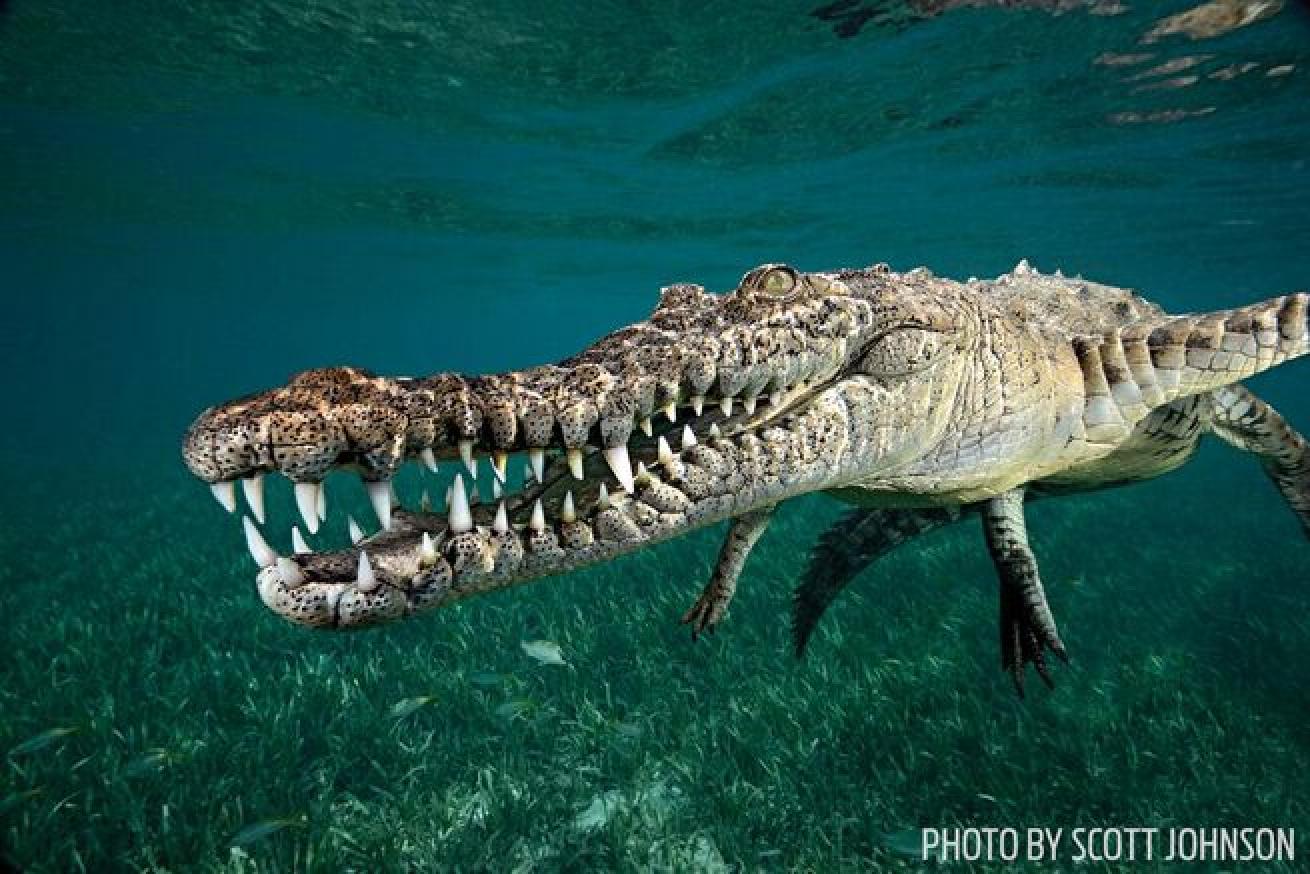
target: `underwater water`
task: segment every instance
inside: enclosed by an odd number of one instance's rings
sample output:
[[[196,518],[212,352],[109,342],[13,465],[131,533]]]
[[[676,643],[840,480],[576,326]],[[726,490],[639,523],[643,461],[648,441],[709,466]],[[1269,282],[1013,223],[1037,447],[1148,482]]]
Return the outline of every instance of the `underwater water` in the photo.
[[[1251,458],[1214,443],[1179,473],[1119,490],[1041,502],[1029,523],[1071,662],[1020,702],[997,665],[995,577],[975,521],[927,537],[879,561],[834,604],[802,662],[791,656],[787,612],[811,544],[843,508],[825,495],[789,502],[752,557],[729,617],[717,634],[694,643],[678,619],[710,574],[722,525],[582,572],[485,597],[406,623],[340,636],[291,626],[261,606],[239,526],[184,469],[178,449],[187,424],[207,405],[279,384],[302,369],[348,363],[391,375],[501,371],[556,360],[649,313],[661,285],[687,280],[725,291],[755,264],[782,260],[812,271],[885,262],[959,277],[999,275],[1020,260],[1136,289],[1173,312],[1229,307],[1310,286],[1310,10],[1304,2],[1214,3],[1225,26],[1161,25],[1198,1],[1150,3],[773,3],[361,3],[9,3],[0,4],[0,364],[5,380],[0,536],[0,859],[26,871],[916,870],[919,826],[1274,826],[1297,829],[1299,858],[1260,870],[1302,870],[1310,851],[1310,711],[1302,667],[1310,662],[1310,543]],[[1295,424],[1310,430],[1309,363],[1294,362],[1249,383]],[[346,544],[345,511],[370,519],[363,490],[341,479],[324,543]],[[289,486],[269,481],[270,518],[294,518]],[[531,640],[557,643],[564,665],[531,657]],[[958,863],[951,870],[1014,870],[1013,866]],[[1084,870],[1149,870],[1107,862]]]

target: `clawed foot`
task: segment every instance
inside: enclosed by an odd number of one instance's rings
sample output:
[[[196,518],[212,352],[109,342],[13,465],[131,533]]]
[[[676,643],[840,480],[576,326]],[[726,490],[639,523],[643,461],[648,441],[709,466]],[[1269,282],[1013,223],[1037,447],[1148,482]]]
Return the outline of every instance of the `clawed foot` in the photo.
[[[1069,660],[1052,616],[1043,599],[1035,602],[1024,598],[1024,593],[1015,586],[1002,586],[1001,595],[1000,633],[1002,656],[1002,669],[1011,675],[1018,695],[1024,698],[1024,684],[1027,665],[1032,664],[1047,688],[1054,688],[1045,654],[1047,649],[1067,664]]]
[[[692,639],[696,640],[701,634],[714,633],[718,624],[726,614],[727,602],[719,597],[713,587],[707,587],[689,610],[685,612],[681,618],[680,623],[691,627]]]

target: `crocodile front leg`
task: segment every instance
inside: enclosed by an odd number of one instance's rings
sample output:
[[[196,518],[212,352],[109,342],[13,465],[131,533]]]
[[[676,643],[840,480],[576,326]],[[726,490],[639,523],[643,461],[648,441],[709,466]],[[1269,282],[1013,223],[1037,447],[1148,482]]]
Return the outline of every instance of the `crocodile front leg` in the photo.
[[[1046,599],[1035,556],[1029,546],[1024,513],[1024,488],[1016,488],[992,499],[982,506],[982,516],[985,538],[999,577],[1000,587],[1000,639],[1002,655],[1002,669],[1010,673],[1020,698],[1024,693],[1024,677],[1027,664],[1032,663],[1047,686],[1053,688],[1043,652],[1048,648],[1067,663],[1068,657]]]
[[[693,639],[706,632],[712,633],[723,617],[736,589],[739,578],[752,549],[766,529],[777,505],[771,505],[747,513],[734,519],[718,558],[714,572],[696,602],[681,618],[681,623],[691,625]]]

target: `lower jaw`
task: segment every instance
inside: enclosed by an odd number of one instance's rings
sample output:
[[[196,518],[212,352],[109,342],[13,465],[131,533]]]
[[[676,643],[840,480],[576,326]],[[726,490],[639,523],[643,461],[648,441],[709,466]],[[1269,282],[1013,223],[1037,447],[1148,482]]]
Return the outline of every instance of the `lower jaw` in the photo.
[[[390,528],[341,552],[278,558],[259,571],[258,590],[266,606],[290,621],[313,627],[348,629],[395,621],[449,604],[475,594],[567,572],[615,558],[787,496],[781,484],[756,469],[765,457],[758,436],[744,434],[729,438],[719,437],[684,447],[677,453],[654,454],[637,464],[633,493],[609,492],[596,477],[575,481],[566,472],[511,498],[506,512],[473,506],[468,526],[455,531],[448,516],[398,511]],[[548,520],[540,508],[543,497],[553,507],[566,507]]]

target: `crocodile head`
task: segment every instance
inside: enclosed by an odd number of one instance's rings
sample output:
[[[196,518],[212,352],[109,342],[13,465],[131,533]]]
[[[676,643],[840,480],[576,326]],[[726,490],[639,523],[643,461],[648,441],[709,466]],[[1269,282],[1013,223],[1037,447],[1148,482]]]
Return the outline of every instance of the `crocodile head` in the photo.
[[[354,469],[363,480],[381,524],[378,533],[343,551],[279,556],[268,548],[253,521],[244,519],[264,603],[293,621],[316,626],[351,627],[397,619],[477,593],[568,571],[805,493],[837,489],[899,493],[932,491],[946,443],[957,453],[992,415],[978,399],[998,377],[998,344],[984,341],[979,309],[960,284],[939,282],[924,271],[896,274],[885,267],[806,274],[785,265],[764,265],[747,274],[737,288],[720,296],[688,284],[666,287],[651,318],[608,335],[574,357],[550,366],[477,378],[448,374],[418,379],[387,379],[351,367],[302,372],[284,387],[210,408],[191,427],[183,443],[186,463],[230,511],[236,504],[235,483],[242,480],[251,512],[262,520],[262,476],[277,471],[291,479],[303,521],[314,532],[331,507],[320,484],[332,469]],[[423,465],[449,480],[446,502],[434,512],[394,508],[390,479],[407,461]],[[502,498],[481,503],[471,498],[475,489]]]

